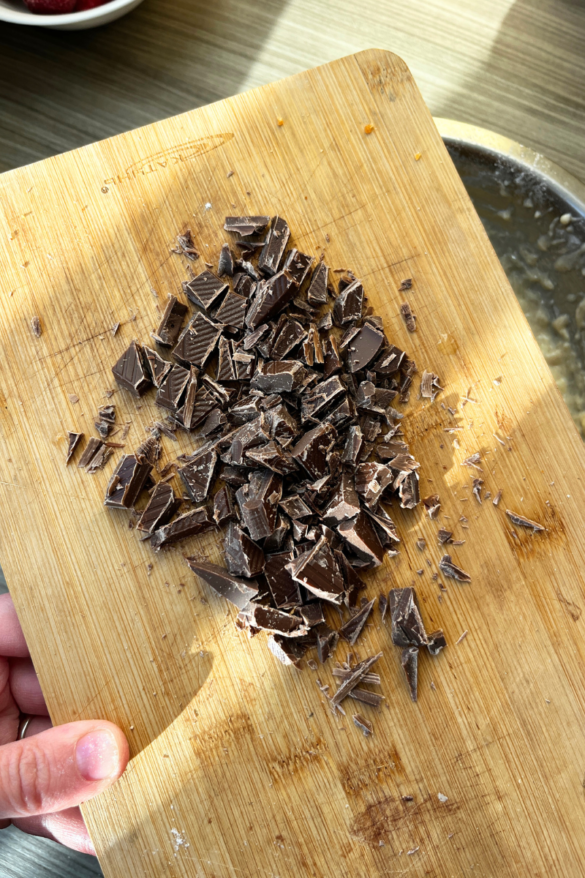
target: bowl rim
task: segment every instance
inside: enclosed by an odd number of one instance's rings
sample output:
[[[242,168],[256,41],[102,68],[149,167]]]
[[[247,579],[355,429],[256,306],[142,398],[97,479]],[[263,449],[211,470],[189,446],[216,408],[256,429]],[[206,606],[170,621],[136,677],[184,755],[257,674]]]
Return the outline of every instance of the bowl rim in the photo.
[[[53,27],[93,20],[101,17],[108,13],[114,12],[132,4],[136,4],[136,0],[110,0],[102,5],[91,9],[55,15],[41,15],[26,11],[14,10],[8,6],[0,5],[0,21],[17,24],[35,25],[49,27]]]

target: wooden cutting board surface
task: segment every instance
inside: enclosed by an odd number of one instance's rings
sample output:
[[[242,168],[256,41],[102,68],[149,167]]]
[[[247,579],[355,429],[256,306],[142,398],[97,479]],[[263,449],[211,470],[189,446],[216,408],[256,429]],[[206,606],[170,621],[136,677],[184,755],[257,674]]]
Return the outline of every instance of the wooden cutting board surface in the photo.
[[[191,876],[195,878],[413,875],[578,876],[585,857],[585,657],[583,605],[585,449],[406,65],[393,54],[372,50],[129,134],[5,174],[0,180],[0,360],[0,494],[3,516],[0,555],[54,722],[101,717],[118,722],[130,740],[132,760],[122,780],[83,810],[106,876]],[[176,293],[187,273],[183,259],[169,252],[176,232],[190,225],[205,260],[217,262],[225,213],[282,213],[292,226],[295,246],[325,258],[332,268],[353,268],[392,341],[440,376],[445,389],[433,405],[418,398],[418,378],[404,418],[404,432],[421,467],[422,494],[440,493],[439,519],[431,522],[421,509],[394,512],[402,542],[399,555],[368,576],[368,595],[415,583],[428,629],[443,627],[450,645],[439,657],[421,656],[418,704],[409,701],[398,654],[376,610],[357,647],[361,658],[381,650],[383,709],[369,712],[375,735],[365,740],[348,717],[333,717],[315,680],[334,686],[330,663],[316,672],[282,667],[268,651],[263,634],[252,640],[235,630],[233,610],[199,583],[184,564],[183,551],[221,560],[220,543],[207,536],[155,556],[127,525],[128,515],[103,508],[104,489],[115,462],[93,477],[64,462],[67,428],[93,434],[94,415],[112,381],[110,366],[134,337],[147,341],[169,293]],[[471,585],[432,577],[443,551],[435,537],[442,525],[467,542],[451,551],[455,561],[472,575]],[[137,445],[157,411],[119,391],[113,396],[121,422],[130,421],[129,447]],[[470,483],[479,474],[492,495],[503,489],[500,507],[474,499]],[[545,524],[542,535],[512,526],[506,507]],[[418,332],[408,334],[398,311],[407,296],[418,318]],[[182,436],[177,444],[163,440],[166,459],[193,445]],[[475,451],[482,452],[482,474],[460,464]],[[405,277],[413,277],[412,293],[397,292]],[[31,334],[31,317],[41,320],[42,337]]]

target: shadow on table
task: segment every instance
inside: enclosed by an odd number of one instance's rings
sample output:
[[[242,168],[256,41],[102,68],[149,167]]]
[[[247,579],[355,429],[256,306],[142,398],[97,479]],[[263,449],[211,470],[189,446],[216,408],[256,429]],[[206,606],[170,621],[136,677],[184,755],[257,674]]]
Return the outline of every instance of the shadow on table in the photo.
[[[127,16],[101,28],[82,31],[59,31],[0,23],[0,171],[20,166],[219,100],[238,92],[289,0],[266,0],[260,5],[251,0],[216,0],[212,4],[199,0],[148,0]]]

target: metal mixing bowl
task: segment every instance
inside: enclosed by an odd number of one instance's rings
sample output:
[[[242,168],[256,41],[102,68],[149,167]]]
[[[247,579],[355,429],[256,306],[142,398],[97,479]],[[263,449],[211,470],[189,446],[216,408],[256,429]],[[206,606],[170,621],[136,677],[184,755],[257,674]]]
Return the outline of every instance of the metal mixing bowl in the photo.
[[[508,277],[572,415],[585,439],[585,187],[579,180],[539,154],[493,132],[470,125],[443,119],[435,119],[437,126]]]

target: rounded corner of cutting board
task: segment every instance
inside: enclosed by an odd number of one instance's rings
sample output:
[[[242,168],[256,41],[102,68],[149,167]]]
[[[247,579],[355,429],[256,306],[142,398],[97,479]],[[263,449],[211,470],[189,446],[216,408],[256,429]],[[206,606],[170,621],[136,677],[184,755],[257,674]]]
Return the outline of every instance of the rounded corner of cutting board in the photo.
[[[388,49],[373,47],[355,53],[352,57],[362,66],[367,64],[370,68],[372,63],[392,68],[396,71],[400,71],[405,74],[411,75],[410,69],[402,57]]]

